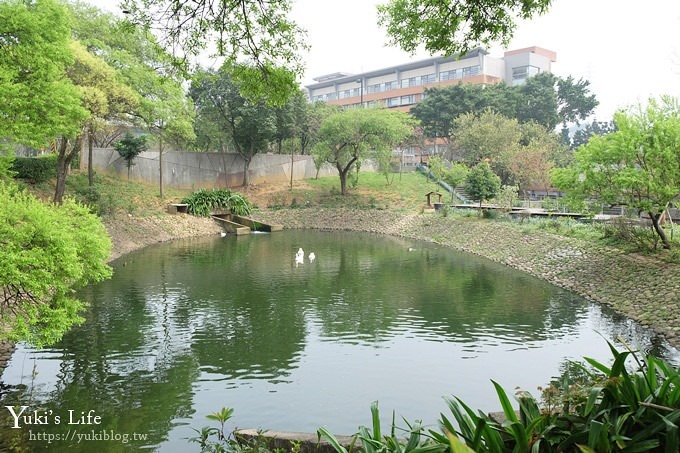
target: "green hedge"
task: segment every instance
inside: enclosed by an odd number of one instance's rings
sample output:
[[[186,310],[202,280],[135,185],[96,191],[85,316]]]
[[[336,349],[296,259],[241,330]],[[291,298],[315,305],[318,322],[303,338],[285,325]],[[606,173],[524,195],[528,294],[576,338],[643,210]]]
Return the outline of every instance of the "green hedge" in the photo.
[[[50,154],[39,157],[15,157],[12,166],[11,170],[16,172],[16,178],[24,179],[32,183],[42,183],[52,178],[56,177],[57,154]]]

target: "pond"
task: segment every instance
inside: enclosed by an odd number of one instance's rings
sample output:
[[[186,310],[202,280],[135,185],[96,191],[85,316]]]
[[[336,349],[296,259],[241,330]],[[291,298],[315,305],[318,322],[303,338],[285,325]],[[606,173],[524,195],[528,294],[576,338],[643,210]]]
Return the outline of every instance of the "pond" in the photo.
[[[122,451],[145,447],[162,451],[190,451],[198,446],[187,442],[197,428],[211,424],[204,416],[225,406],[236,409],[229,427],[313,432],[322,425],[339,434],[352,434],[360,424],[370,424],[370,404],[377,399],[387,424],[392,415],[435,425],[440,412],[447,412],[442,396],[457,395],[473,407],[488,411],[500,410],[490,379],[499,382],[511,395],[517,386],[538,395],[537,389],[565,371],[568,360],[579,360],[585,355],[607,362],[610,354],[606,341],[621,335],[633,345],[677,361],[678,351],[666,346],[658,337],[626,318],[519,271],[437,245],[364,233],[285,231],[280,233],[220,238],[203,238],[156,245],[116,260],[113,279],[85,289],[80,295],[91,303],[84,324],[72,330],[58,345],[38,351],[21,345],[3,374],[2,405],[27,405],[26,414],[37,412],[32,424],[22,423],[21,429],[10,429],[12,417],[2,413],[2,437],[31,449],[92,451]],[[304,263],[295,263],[295,253],[301,246],[305,251]],[[310,251],[317,255],[313,263],[306,257]]]

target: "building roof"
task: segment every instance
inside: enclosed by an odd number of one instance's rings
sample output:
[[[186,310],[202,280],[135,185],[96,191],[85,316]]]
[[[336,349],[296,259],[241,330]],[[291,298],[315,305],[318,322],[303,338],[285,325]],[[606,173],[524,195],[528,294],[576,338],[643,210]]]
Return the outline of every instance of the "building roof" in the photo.
[[[476,48],[461,56],[457,54],[445,57],[440,56],[380,69],[359,74],[354,74],[339,72],[314,78],[318,83],[307,85],[307,89],[316,89],[334,85],[336,83],[342,83],[355,81],[359,78],[374,77],[389,74],[398,71],[405,71],[431,65],[436,62],[441,63],[478,57],[481,54],[485,55],[489,53],[484,48]]]

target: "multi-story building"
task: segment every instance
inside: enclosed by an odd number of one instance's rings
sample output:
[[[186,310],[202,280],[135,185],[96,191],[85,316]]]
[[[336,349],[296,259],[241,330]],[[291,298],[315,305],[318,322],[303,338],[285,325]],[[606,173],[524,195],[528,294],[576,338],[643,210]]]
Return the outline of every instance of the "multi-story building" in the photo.
[[[437,57],[358,74],[351,74],[339,72],[315,78],[316,83],[307,86],[309,98],[312,102],[320,101],[345,107],[372,106],[377,105],[407,111],[422,99],[426,88],[446,86],[458,83],[492,84],[504,81],[510,85],[521,84],[529,77],[541,72],[550,71],[552,63],[556,61],[556,52],[535,46],[522,49],[506,51],[502,58],[491,57],[486,51],[480,48],[461,56]],[[417,149],[401,150],[406,163],[414,164],[422,160]]]

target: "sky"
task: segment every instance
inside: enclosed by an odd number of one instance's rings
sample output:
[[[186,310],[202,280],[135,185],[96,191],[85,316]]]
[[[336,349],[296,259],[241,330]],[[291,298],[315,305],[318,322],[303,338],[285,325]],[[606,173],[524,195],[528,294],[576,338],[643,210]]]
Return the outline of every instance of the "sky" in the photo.
[[[556,52],[558,61],[553,64],[552,72],[561,77],[571,76],[588,80],[600,104],[595,113],[597,121],[609,121],[616,110],[645,102],[648,98],[666,94],[680,97],[680,0],[554,0],[547,14],[519,23],[507,50],[535,46],[543,47]],[[412,56],[396,48],[386,46],[387,38],[383,30],[377,24],[376,5],[387,0],[293,0],[292,18],[307,31],[307,42],[312,48],[302,56],[307,70],[301,79],[303,85],[313,83],[313,77],[338,72],[359,73],[429,58],[429,54],[420,52]],[[113,2],[105,0],[88,1],[108,10],[116,10]],[[505,49],[497,45],[488,49],[492,57],[502,57]]]

